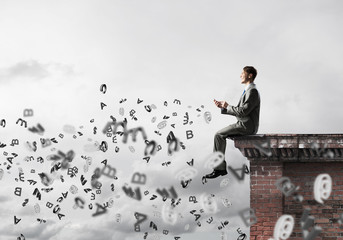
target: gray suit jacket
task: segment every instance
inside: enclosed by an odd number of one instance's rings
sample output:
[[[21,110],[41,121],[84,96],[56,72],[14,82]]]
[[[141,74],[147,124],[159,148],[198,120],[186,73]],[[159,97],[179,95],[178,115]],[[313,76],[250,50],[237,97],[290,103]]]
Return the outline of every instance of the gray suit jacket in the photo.
[[[228,105],[227,109],[222,108],[221,111],[222,114],[227,114],[231,115],[236,116],[239,125],[243,127],[245,134],[256,134],[258,130],[259,124],[260,101],[260,97],[257,88],[256,90],[256,86],[253,82],[241,97],[237,106],[236,107]]]

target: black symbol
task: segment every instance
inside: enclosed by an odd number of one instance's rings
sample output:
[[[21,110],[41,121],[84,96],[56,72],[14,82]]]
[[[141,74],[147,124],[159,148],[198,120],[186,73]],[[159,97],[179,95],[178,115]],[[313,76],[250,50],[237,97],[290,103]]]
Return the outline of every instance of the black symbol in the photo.
[[[17,125],[20,121],[20,126],[23,126],[24,123],[24,127],[27,128],[27,122],[24,120],[20,118],[16,121],[16,123]]]
[[[138,221],[134,224],[134,228],[136,232],[139,232],[140,230],[140,224],[146,220],[147,219],[147,215],[136,212],[135,213],[134,215],[137,220]]]
[[[51,168],[50,174],[51,173],[52,173],[59,170],[61,168],[62,164],[60,162],[56,164]]]
[[[167,168],[169,164],[170,166],[171,162],[169,161],[161,164],[163,165],[161,166],[167,166]]]
[[[37,182],[33,180],[26,180],[28,181],[30,185],[35,185]]]
[[[14,193],[16,196],[21,196],[22,188],[20,187],[16,187]]]
[[[179,142],[177,138],[173,138],[175,139],[171,139],[168,144],[168,154],[170,155],[174,152],[178,151],[179,150],[179,146],[178,142]],[[171,146],[174,144],[174,147]]]
[[[140,189],[138,186],[135,190],[135,192],[133,192],[131,187],[127,188],[128,187],[124,186],[122,188],[126,195],[132,198],[137,200],[141,200],[141,194]]]
[[[34,133],[37,133],[41,135],[43,134],[45,130],[42,126],[42,125],[38,123],[37,125],[37,129],[36,127],[32,127],[28,129],[30,131]]]
[[[151,112],[152,109],[151,108],[149,105],[146,105],[144,106],[147,112]]]
[[[76,176],[77,172],[78,174],[78,169],[75,165],[73,168],[68,168],[67,175],[70,175],[71,178]]]
[[[75,152],[72,150],[71,150],[67,152],[67,154],[64,153],[60,151],[57,152],[57,155],[55,154],[51,156],[50,160],[58,160],[62,159],[62,167],[63,169],[67,169],[70,161],[71,163],[75,156]]]
[[[100,91],[104,94],[106,93],[107,89],[107,88],[106,84],[102,84],[100,87]]]
[[[43,173],[40,173],[38,174],[41,179],[42,184],[46,186],[48,186],[53,182],[49,177],[47,174],[42,172]]]
[[[154,132],[158,135],[161,136],[162,134],[158,131],[155,130]]]
[[[176,139],[176,138],[173,132],[171,131],[170,131],[167,137],[167,143],[171,142],[171,141]]]
[[[169,193],[168,192],[164,187],[162,190],[158,189],[156,190],[158,194],[159,194],[163,197],[170,198],[168,197],[174,198],[176,199],[178,195],[177,194],[174,188],[172,186],[169,190]],[[170,193],[170,196],[169,194]]]
[[[152,155],[154,155],[156,152],[156,148],[158,148],[157,143],[153,140],[151,141],[145,140],[145,143],[148,145],[146,145],[144,153],[146,157],[148,154],[148,150],[151,145],[152,147],[152,148],[149,154]],[[146,161],[148,162],[148,161],[150,158]],[[145,158],[144,160],[146,160]]]
[[[199,214],[194,214],[195,218],[195,222],[196,221],[202,216]]]
[[[121,99],[119,103],[122,103],[126,101],[128,99],[124,98],[126,99]]]
[[[6,120],[5,119],[1,119],[0,124],[1,127],[2,125],[3,129],[6,125]]]
[[[102,141],[100,146],[99,147],[100,150],[104,152],[106,152],[108,149],[108,145],[106,141]]]
[[[41,195],[38,189],[39,188],[35,188],[34,193],[33,191],[33,195],[34,195],[39,199],[37,200],[41,200]]]
[[[36,152],[37,148],[37,144],[35,140],[32,144],[31,146],[31,143],[27,141],[26,143],[29,149],[35,152]]]
[[[176,99],[175,99],[173,103],[180,105],[181,105],[181,101]]]
[[[186,134],[187,139],[190,139],[194,137],[192,130],[188,130],[187,129]]]
[[[14,224],[18,224],[21,220],[22,219],[18,219],[15,215],[14,218]]]
[[[223,221],[225,222],[221,222],[221,224],[218,228],[218,230],[222,230],[220,229],[227,227],[225,226],[229,224],[229,221]]]
[[[245,170],[246,166],[244,163],[242,168],[234,169],[230,166],[228,167],[230,171],[234,174],[236,178],[240,181],[244,180],[245,174]],[[237,171],[241,170],[241,174],[239,177],[239,173],[238,175]]]
[[[25,240],[25,238],[23,234],[19,234],[21,235],[16,239],[19,240]]]
[[[249,169],[247,165],[245,165],[245,173],[248,174],[250,173]]]
[[[153,222],[151,220],[150,224],[150,228],[153,228],[156,232],[158,230],[157,227],[157,225]]]
[[[7,161],[11,164],[14,164],[12,162],[13,158],[14,157],[7,157]]]
[[[40,142],[41,142],[43,148],[51,145],[51,143],[50,139],[48,139],[40,138]]]
[[[43,222],[44,223],[46,223],[46,220],[41,219],[37,218],[37,221],[41,223],[40,224]]]
[[[195,196],[190,196],[189,198],[189,202],[197,203],[196,198]]]
[[[53,188],[41,188],[41,190],[48,193],[49,192],[53,190]]]
[[[97,203],[96,204],[97,208],[95,213],[91,215],[94,217],[100,215],[101,215],[107,212],[106,208],[101,205]]]
[[[142,99],[141,101],[138,97],[137,104],[139,104],[144,101]]]
[[[185,181],[183,180],[181,180],[181,184],[183,188],[187,188],[188,184],[193,180],[191,179]]]
[[[25,207],[29,201],[29,199],[25,199],[24,202],[23,204],[22,202],[22,206]]]
[[[12,139],[12,141],[10,145],[12,146],[17,145],[19,145],[19,140],[17,139]]]
[[[176,205],[178,205],[180,203],[181,199],[180,197],[177,202],[173,199],[171,199],[171,206],[176,207]]]
[[[190,160],[192,161],[190,161],[186,163],[190,166],[193,166],[194,164],[194,159]]]
[[[184,117],[183,124],[184,125],[188,124],[189,120],[189,117],[188,112],[186,112]]]
[[[157,198],[157,197],[158,196],[154,195],[149,199],[152,200],[153,200]]]
[[[101,102],[101,109],[102,111],[104,107],[107,106],[105,103]]]
[[[82,185],[85,185],[87,181],[84,176],[85,175],[81,175],[80,180]]]

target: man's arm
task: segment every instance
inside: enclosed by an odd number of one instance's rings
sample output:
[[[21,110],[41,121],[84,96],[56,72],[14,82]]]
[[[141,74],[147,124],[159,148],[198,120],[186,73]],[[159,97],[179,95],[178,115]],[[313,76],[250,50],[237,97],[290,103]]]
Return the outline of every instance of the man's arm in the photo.
[[[228,104],[227,108],[222,108],[221,111],[222,114],[227,114],[232,115],[238,117],[244,117],[246,116],[258,105],[259,101],[259,97],[257,89],[253,89],[255,88],[252,89],[246,93],[246,97],[245,100],[241,106],[236,106],[236,107],[229,105]]]

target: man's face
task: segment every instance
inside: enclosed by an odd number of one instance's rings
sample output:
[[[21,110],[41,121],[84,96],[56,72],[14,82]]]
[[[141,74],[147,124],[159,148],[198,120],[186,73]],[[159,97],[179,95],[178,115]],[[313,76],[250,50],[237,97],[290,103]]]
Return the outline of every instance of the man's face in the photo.
[[[240,76],[241,80],[242,85],[243,84],[250,83],[252,78],[252,74],[249,74],[243,70]]]

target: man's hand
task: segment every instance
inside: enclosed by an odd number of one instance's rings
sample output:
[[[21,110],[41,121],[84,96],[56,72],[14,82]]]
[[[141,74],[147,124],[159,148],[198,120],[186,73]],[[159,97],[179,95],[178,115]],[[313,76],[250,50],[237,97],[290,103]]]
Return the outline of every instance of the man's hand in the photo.
[[[214,99],[214,101],[215,105],[219,108],[227,108],[228,104],[226,101],[218,101]]]

